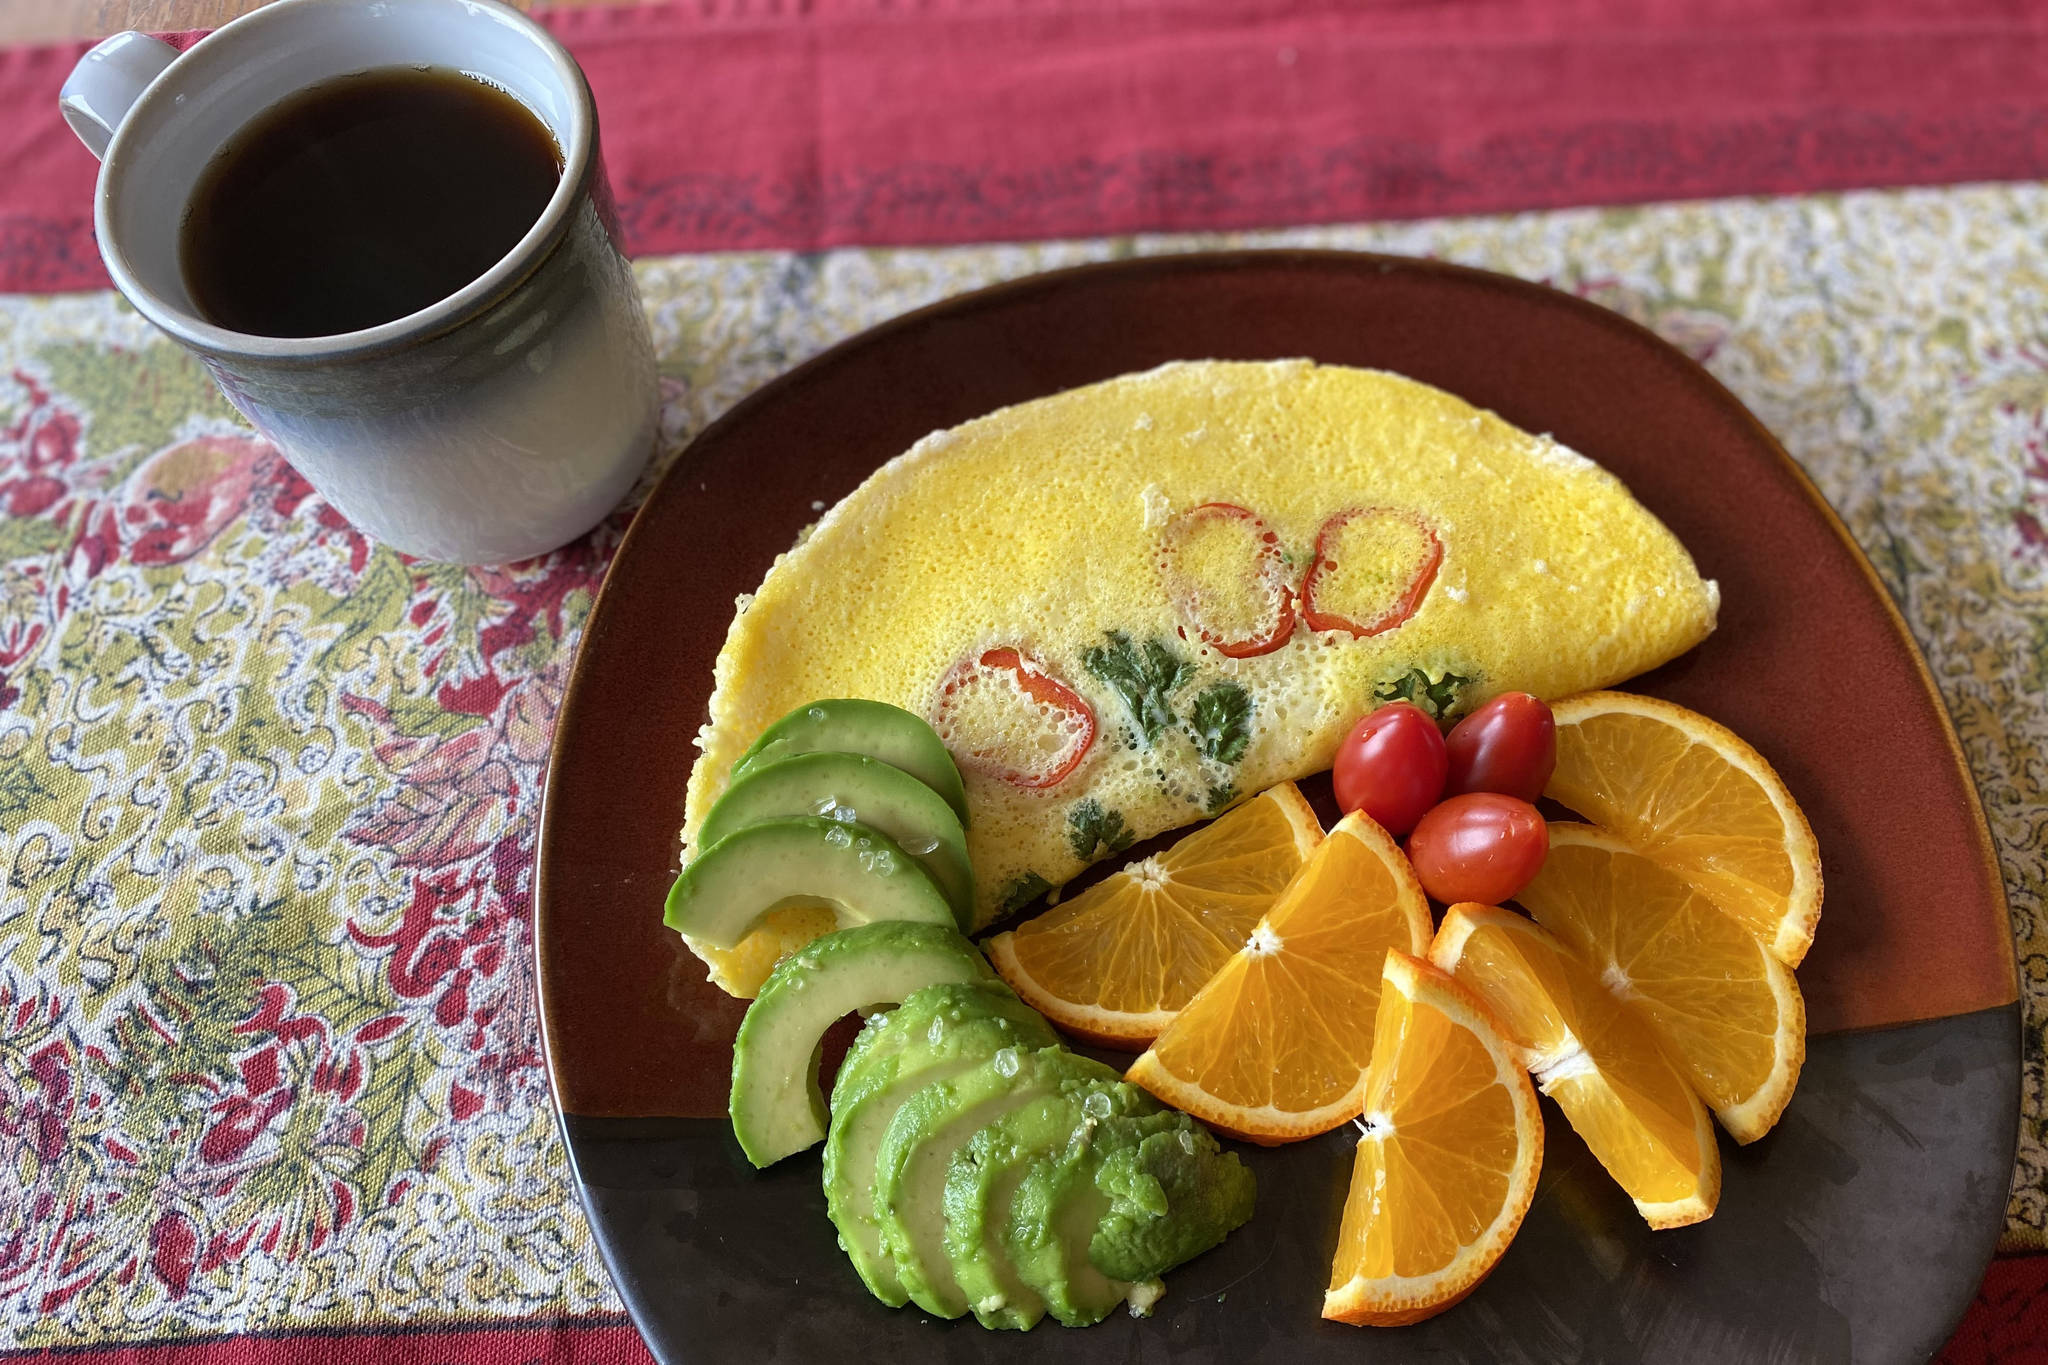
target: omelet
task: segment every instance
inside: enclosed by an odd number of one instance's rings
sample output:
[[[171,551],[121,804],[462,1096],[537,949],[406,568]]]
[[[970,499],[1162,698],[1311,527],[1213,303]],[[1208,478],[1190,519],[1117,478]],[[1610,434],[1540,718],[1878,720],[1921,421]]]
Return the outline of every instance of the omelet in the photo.
[[[991,923],[1135,841],[1206,818],[1272,784],[1326,770],[1351,723],[1384,700],[1408,699],[1448,721],[1502,691],[1552,698],[1614,683],[1673,658],[1713,630],[1719,595],[1679,542],[1614,476],[1548,437],[1530,434],[1445,392],[1394,374],[1298,361],[1246,363],[1181,361],[1014,406],[924,438],[830,509],[739,606],[723,648],[686,798],[684,853],[738,756],[776,718],[819,697],[888,701],[931,720],[966,779],[976,924]],[[729,955],[695,944],[726,988],[749,995],[776,953],[825,923],[790,912]]]

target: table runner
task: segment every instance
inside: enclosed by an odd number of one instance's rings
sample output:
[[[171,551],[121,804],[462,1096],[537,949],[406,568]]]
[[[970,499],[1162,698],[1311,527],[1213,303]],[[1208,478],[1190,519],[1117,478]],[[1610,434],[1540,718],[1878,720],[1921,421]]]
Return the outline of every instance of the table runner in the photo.
[[[2038,87],[2048,63],[2048,15],[2020,0],[1462,0],[1422,5],[1378,0],[919,0],[691,0],[688,4],[537,10],[583,64],[600,107],[606,159],[632,252],[959,242],[1102,234],[1171,227],[1231,228],[1774,192],[2048,176],[2048,106]],[[0,90],[13,90],[19,116],[0,120],[0,289],[59,290],[106,284],[90,235],[93,162],[54,127],[47,104],[86,43],[0,51]]]
[[[573,1199],[539,1064],[526,927],[537,800],[551,719],[589,603],[629,512],[563,552],[502,570],[419,565],[363,539],[234,418],[193,364],[108,293],[38,297],[0,296],[0,1166],[17,1180],[0,1186],[0,1342],[30,1347],[217,1339],[189,1359],[266,1361],[322,1353],[297,1331],[377,1330],[345,1348],[381,1359],[640,1359]],[[2040,1050],[2048,942],[2037,917],[2047,864],[2038,799],[2048,635],[2048,347],[2048,188],[2026,183],[1199,234],[1114,235],[1016,245],[670,254],[637,265],[663,363],[665,466],[703,423],[789,364],[875,321],[966,288],[1078,260],[1226,245],[1319,245],[1435,255],[1558,284],[1643,321],[1706,363],[1801,459],[1870,554],[1927,653],[1978,777],[2006,872],[2030,1009],[2026,1122],[2006,1244],[2039,1248],[2048,1224]],[[756,226],[631,204],[743,202],[707,192],[699,201],[623,196],[644,240],[696,247],[782,232],[806,245],[874,223],[838,210]],[[1235,197],[1079,201],[1103,228],[1324,216],[1272,191],[1292,170]],[[880,238],[924,242],[1052,221],[941,178],[893,202],[929,205]],[[2042,1276],[2005,1262],[1953,1350],[1956,1360],[2023,1359]],[[14,289],[38,287],[35,263],[81,259],[67,248],[0,253]],[[0,193],[0,222],[34,220],[36,197]],[[2043,175],[2026,141],[1998,173]],[[557,23],[628,32],[633,20],[609,15]],[[1221,154],[1182,185],[1212,184],[1233,161]],[[489,1323],[509,1332],[396,1332]],[[1363,191],[1336,208],[1386,210]]]

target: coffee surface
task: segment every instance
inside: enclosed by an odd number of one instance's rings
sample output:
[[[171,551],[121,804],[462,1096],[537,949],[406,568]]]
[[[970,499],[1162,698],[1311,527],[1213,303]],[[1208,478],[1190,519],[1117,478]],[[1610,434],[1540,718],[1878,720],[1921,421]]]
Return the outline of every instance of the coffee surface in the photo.
[[[375,326],[418,311],[460,290],[503,258],[538,219],[561,178],[561,154],[547,128],[516,98],[459,72],[399,66],[346,76],[310,87],[270,108],[236,134],[200,175],[181,229],[181,266],[192,301],[208,321],[240,332],[275,337],[327,336]]]

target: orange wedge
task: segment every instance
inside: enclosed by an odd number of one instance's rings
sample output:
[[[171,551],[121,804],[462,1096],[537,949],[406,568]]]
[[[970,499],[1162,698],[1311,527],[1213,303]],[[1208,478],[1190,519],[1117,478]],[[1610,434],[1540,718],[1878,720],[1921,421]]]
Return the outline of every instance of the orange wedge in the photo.
[[[1469,1294],[1501,1258],[1530,1206],[1542,1160],[1543,1128],[1534,1089],[1520,1061],[1483,1004],[1447,975],[1396,950],[1386,953],[1370,1063],[1364,1079],[1364,1116],[1322,1316],[1357,1325],[1395,1326],[1413,1323],[1441,1312]]]
[[[1020,997],[1064,1030],[1107,1046],[1143,1046],[1155,1038],[1231,955],[1324,838],[1320,822],[1293,783],[1282,783],[1228,812],[1160,854],[1138,860],[1043,915],[984,943],[990,962]]]
[[[1550,850],[1542,871],[1516,898],[1648,1021],[1696,1091],[1738,1142],[1749,1143],[1769,1131],[1791,1098],[1805,1054],[1805,1008],[1792,972],[1686,880],[1601,829],[1561,822],[1550,826]]]
[[[1594,972],[1544,929],[1513,911],[1460,903],[1448,909],[1428,953],[1432,964],[1453,976],[1487,1004],[1542,1092],[1554,1099],[1599,1162],[1629,1194],[1652,1229],[1678,1227],[1702,1221],[1713,1214],[1721,1186],[1721,1166],[1711,1121],[1679,1067],[1669,1058],[1646,1021],[1607,991]]]
[[[1247,937],[1129,1070],[1126,1077],[1163,1100],[1236,1137],[1267,1145],[1303,1139],[1335,1127],[1362,1112],[1364,1067],[1371,1053],[1375,1012],[1379,1006],[1382,961],[1390,947],[1421,954],[1432,933],[1427,899],[1404,855],[1384,829],[1360,813],[1341,820]]]
[[[1780,962],[1796,967],[1810,947],[1821,911],[1822,879],[1818,848],[1807,821],[1778,775],[1752,747],[1712,719],[1655,698],[1605,691],[1577,695],[1554,704],[1558,764],[1545,794],[1684,877],[1758,938]]]

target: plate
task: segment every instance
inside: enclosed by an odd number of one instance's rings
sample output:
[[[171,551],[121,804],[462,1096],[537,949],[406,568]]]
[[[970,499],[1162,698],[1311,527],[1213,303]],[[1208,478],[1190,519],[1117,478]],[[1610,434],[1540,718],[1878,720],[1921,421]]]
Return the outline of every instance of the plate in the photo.
[[[1721,384],[1647,331],[1597,306],[1526,282],[1450,265],[1348,253],[1258,252],[1129,260],[1028,278],[922,309],[847,341],[764,387],[700,435],[639,512],[595,605],[561,715],[546,790],[537,882],[536,941],[548,1067],[581,1195],[620,1292],[657,1359],[687,1361],[985,1360],[1554,1362],[1924,1361],[1947,1337],[1974,1293],[2001,1227],[2018,1123],[2020,1038],[2016,979],[2001,881],[1972,781],[1923,661],[1871,568],[1803,473]],[[1726,1185],[1716,1217],[1694,1228],[1652,1234],[1549,1105],[1545,1172],[1523,1231],[1487,1282],[1460,1307],[1412,1329],[1350,1329],[1318,1318],[1352,1153],[1345,1131],[1274,1151],[1244,1149],[1260,1183],[1257,1215],[1221,1247],[1172,1273],[1155,1316],[1017,1335],[882,1307],[862,1290],[825,1217],[815,1154],[755,1173],[722,1118],[739,1003],[714,990],[659,915],[676,863],[685,781],[735,596],[751,590],[814,514],[924,434],[1016,402],[1175,359],[1299,357],[1393,370],[1439,386],[1606,464],[1678,535],[1724,592],[1720,628],[1700,648],[1628,686],[1692,706],[1725,722],[1770,756],[1811,818],[1825,862],[1827,912],[1800,976],[1814,1036],[1797,1096],[1774,1132],[1745,1149],[1723,1140]]]

